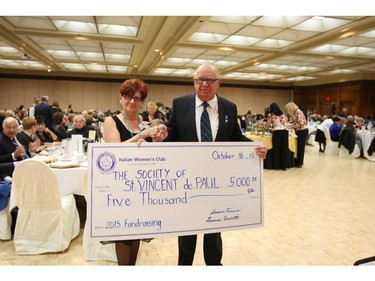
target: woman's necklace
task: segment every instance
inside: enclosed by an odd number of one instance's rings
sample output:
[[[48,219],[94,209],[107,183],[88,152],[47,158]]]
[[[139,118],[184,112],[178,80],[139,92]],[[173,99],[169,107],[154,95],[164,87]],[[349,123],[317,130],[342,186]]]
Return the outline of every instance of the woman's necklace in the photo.
[[[134,137],[132,136],[134,136],[131,128],[126,118],[124,113],[122,113],[124,121],[130,133],[132,138]],[[140,130],[139,125],[140,124],[139,119],[139,114],[138,116],[138,127],[137,125],[138,129],[138,133],[136,134],[140,134]]]

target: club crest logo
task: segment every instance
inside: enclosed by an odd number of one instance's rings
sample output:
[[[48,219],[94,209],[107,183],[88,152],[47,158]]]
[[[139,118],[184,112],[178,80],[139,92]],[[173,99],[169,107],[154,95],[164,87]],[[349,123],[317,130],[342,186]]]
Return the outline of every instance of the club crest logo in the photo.
[[[103,174],[107,174],[111,172],[116,166],[116,158],[113,153],[107,152],[103,152],[98,156],[96,161],[96,165],[101,172]]]

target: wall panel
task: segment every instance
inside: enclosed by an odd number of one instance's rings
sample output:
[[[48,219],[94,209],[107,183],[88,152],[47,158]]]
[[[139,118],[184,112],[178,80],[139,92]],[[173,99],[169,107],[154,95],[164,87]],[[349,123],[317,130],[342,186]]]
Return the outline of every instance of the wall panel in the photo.
[[[40,97],[40,80],[34,80],[28,79],[30,80],[25,79],[24,82],[24,104],[25,108],[29,108],[33,103],[34,101],[34,97]]]
[[[98,105],[97,102],[96,95],[97,97],[97,83],[93,82],[83,82],[83,91],[82,95],[83,99],[83,105],[82,103],[80,107],[77,107],[84,110],[95,109],[96,109]]]
[[[21,105],[25,105],[25,101],[24,84],[24,80],[18,81],[20,80],[16,80],[12,79],[9,81],[9,85],[8,94],[10,99],[9,100],[9,107],[10,109],[14,109],[20,106]]]
[[[12,108],[10,107],[9,88],[9,79],[0,79],[0,109],[6,110],[4,109]]]
[[[69,81],[68,84],[67,82],[69,91],[68,92],[67,99],[60,102],[62,110],[66,108],[70,105],[72,105],[73,111],[76,112],[81,112],[83,109],[83,82],[81,81]]]
[[[95,109],[101,108],[100,109],[105,111],[106,109],[111,108],[111,99],[113,95],[112,96],[111,89],[111,85],[108,83],[99,83],[97,88],[96,101],[97,102],[96,107],[92,108]]]

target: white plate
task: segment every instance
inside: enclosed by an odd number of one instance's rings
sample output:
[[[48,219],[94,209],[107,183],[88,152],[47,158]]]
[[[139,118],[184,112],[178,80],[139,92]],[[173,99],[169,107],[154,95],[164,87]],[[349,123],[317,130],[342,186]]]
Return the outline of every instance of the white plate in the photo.
[[[50,163],[50,167],[55,168],[71,168],[78,167],[81,165],[77,162],[67,161],[63,162],[54,162]]]
[[[33,159],[47,163],[50,163],[52,160],[50,156],[41,155],[37,154],[39,155],[35,155],[32,159]]]

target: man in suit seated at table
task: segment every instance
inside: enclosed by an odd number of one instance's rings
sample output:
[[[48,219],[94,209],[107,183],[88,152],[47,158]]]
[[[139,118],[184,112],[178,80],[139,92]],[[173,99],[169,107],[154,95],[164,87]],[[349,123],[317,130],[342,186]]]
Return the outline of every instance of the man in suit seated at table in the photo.
[[[16,137],[18,133],[18,121],[13,117],[7,117],[3,123],[3,131],[0,135],[0,163],[12,162],[16,161],[20,161],[26,156],[25,149],[18,141]]]
[[[14,162],[24,160],[26,153],[24,147],[19,143],[16,137],[18,133],[18,121],[13,117],[7,117],[3,122],[3,131],[0,135],[0,163],[5,163],[3,167],[0,167],[1,178],[11,183],[14,167]],[[17,216],[18,209],[16,208],[11,212],[12,218],[12,222],[11,231],[12,235],[14,232]]]

